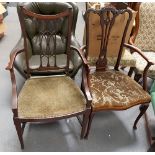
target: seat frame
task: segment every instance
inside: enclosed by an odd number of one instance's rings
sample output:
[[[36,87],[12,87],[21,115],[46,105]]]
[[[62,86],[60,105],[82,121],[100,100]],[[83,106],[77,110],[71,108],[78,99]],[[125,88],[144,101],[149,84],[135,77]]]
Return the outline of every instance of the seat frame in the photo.
[[[114,66],[114,70],[119,71],[119,66],[123,47],[126,47],[133,51],[134,51],[141,55],[148,63],[146,67],[145,68],[143,76],[144,78],[143,85],[143,89],[146,90],[147,86],[147,80],[146,82],[147,72],[148,70],[152,63],[151,63],[141,54],[141,50],[134,46],[126,43],[124,43],[127,30],[129,23],[132,17],[132,15],[131,11],[127,9],[121,10],[117,10],[113,8],[110,8],[106,7],[108,8],[103,8],[99,10],[92,9],[92,8],[87,10],[85,15],[86,31],[86,45],[81,47],[81,51],[85,51],[86,55],[85,55],[87,59],[88,52],[89,38],[89,15],[90,11],[92,13],[98,14],[100,17],[100,21],[102,30],[101,43],[101,48],[99,57],[96,63],[96,72],[99,71],[103,71],[107,70],[107,60],[106,55],[107,49],[108,39],[112,25],[113,25],[115,18],[118,14],[121,14],[126,12],[129,14],[129,18],[127,22],[121,44],[120,49],[118,56],[116,65]],[[133,127],[135,129],[137,129],[137,124],[139,120],[143,115],[145,113],[149,106],[149,103],[141,103],[140,106],[140,112],[135,121]],[[85,136],[86,140],[88,137],[92,121],[94,116],[96,112],[103,111],[102,108],[97,110],[92,107],[94,106],[91,106],[91,112],[89,117],[89,121],[86,135]],[[91,93],[90,82],[89,76],[90,72],[90,69],[84,68],[83,71],[83,79],[86,79],[88,84],[90,93]],[[113,15],[113,18],[110,20],[107,16],[107,18],[102,15],[105,13],[108,15],[110,13],[114,14]],[[114,109],[117,110],[127,110],[126,109],[119,109]],[[108,29],[107,27],[109,26],[110,28]],[[104,32],[105,29],[105,34]]]

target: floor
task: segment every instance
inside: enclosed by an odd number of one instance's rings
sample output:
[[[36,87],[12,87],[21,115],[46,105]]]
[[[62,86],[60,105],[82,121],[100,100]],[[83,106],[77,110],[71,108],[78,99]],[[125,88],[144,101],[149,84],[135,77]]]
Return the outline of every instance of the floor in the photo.
[[[69,151],[81,151],[79,152],[88,151],[86,152],[93,151],[91,152],[98,151],[118,152],[137,151],[146,151],[149,149],[149,145],[147,139],[144,120],[143,117],[140,121],[138,125],[138,129],[135,131],[132,129],[133,123],[139,112],[138,106],[125,111],[111,111],[103,112],[96,114],[93,121],[91,130],[90,135],[88,140],[80,140],[80,126],[76,118],[58,121],[50,124],[28,124],[25,129],[24,135],[25,149],[22,151],[53,151],[57,152],[62,151],[68,152]],[[9,72],[5,70],[7,64],[9,59],[9,54],[11,50],[17,42],[20,36],[20,27],[15,7],[8,7],[8,15],[4,21],[7,27],[6,34],[4,38],[0,42],[0,93],[1,91],[0,100],[0,151],[21,151],[20,146],[16,132],[14,126],[12,119],[11,102],[11,85]],[[84,9],[84,3],[77,3],[80,9],[76,32],[77,38],[82,45],[82,38],[83,34],[84,22],[82,16],[82,12]],[[20,90],[24,80],[16,71],[18,87]],[[153,115],[152,108],[150,105],[149,114]]]

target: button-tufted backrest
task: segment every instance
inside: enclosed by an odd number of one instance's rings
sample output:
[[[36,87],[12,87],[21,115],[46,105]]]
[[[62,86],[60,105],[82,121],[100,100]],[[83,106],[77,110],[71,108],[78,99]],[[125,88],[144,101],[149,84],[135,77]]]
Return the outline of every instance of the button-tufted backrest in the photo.
[[[63,41],[62,39],[64,35],[64,38],[67,34],[67,19],[63,18],[53,21],[43,21],[43,20],[38,23],[36,20],[28,17],[24,17],[26,30],[29,42],[30,42],[32,50],[31,52],[34,56],[34,54],[39,54],[40,46],[39,48],[39,43],[38,39],[40,38],[39,32],[43,31],[48,27],[49,30],[54,32],[57,33],[57,42],[58,42],[56,50],[59,53],[64,53],[66,48],[65,45],[66,42],[65,37]],[[40,3],[34,2],[30,3],[22,3],[26,9],[35,13],[43,15],[53,15],[58,14],[61,12],[62,12],[71,7],[70,5],[66,3],[56,2],[48,3],[47,1],[46,3],[42,2]],[[54,46],[54,44],[51,40],[51,46]]]
[[[32,70],[34,70],[29,64],[29,44],[31,44],[32,50],[32,55],[39,55],[39,59],[40,61],[39,66],[34,69],[39,71],[46,70],[56,70],[66,69],[68,73],[69,68],[70,48],[71,38],[72,16],[72,8],[69,4],[65,3],[28,3],[20,6],[20,20],[22,31],[24,38],[24,45],[26,57],[26,62],[28,71],[28,75]],[[67,55],[66,65],[62,68],[57,66],[57,58],[58,50],[61,50],[60,49],[64,50]],[[58,8],[59,5],[59,10]]]

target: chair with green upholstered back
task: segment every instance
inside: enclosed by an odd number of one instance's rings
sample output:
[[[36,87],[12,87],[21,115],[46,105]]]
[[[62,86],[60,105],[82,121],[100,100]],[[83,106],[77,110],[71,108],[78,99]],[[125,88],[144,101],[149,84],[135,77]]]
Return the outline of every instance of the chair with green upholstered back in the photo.
[[[75,46],[75,47],[79,48],[80,46],[75,36],[76,22],[77,22],[78,10],[79,10],[76,4],[76,3],[71,2],[63,3],[60,6],[60,3],[54,2],[50,3],[44,2],[39,3],[35,2],[31,2],[33,3],[18,3],[17,8],[17,10],[19,18],[20,18],[21,11],[20,9],[20,5],[24,5],[26,4],[31,10],[32,11],[37,11],[44,14],[55,13],[62,10],[65,4],[71,5],[69,6],[72,7],[73,15],[73,19],[71,25],[72,25],[71,30],[71,45]],[[78,71],[81,66],[81,60],[79,56],[76,51],[72,49],[71,55],[70,68],[70,73],[72,77],[74,77]],[[31,65],[34,67],[37,65],[38,65],[38,58],[37,53],[38,45],[37,38],[35,37],[32,42],[29,43],[29,49],[28,47],[29,52],[30,60],[29,59]],[[63,66],[64,66],[64,61],[66,60],[66,56],[64,55],[65,49],[64,42],[65,40],[60,39],[62,38],[57,37],[58,43],[56,48],[56,52],[60,55],[57,56],[57,61],[58,65]],[[21,75],[25,76],[26,71],[26,67],[25,56],[21,52],[17,57],[14,64],[15,68],[21,73]],[[16,45],[11,52],[12,53],[19,50],[24,47],[23,35],[21,32],[21,37]],[[30,28],[28,34],[29,32],[29,36],[32,35],[31,37],[33,37],[33,32],[35,32],[36,27],[27,21],[27,23]],[[61,21],[60,21],[58,22],[57,23],[55,29],[62,31]],[[33,71],[32,75],[44,75],[45,73],[41,71]],[[55,74],[55,71],[54,71],[46,73],[47,74]],[[58,72],[63,73],[63,69]]]
[[[11,54],[10,61],[7,67],[8,70],[10,70],[12,83],[12,104],[13,118],[14,122],[21,145],[22,150],[24,147],[23,139],[22,137],[26,121],[27,122],[50,122],[56,120],[82,115],[83,115],[83,120],[81,123],[82,128],[81,131],[81,138],[83,138],[85,134],[88,121],[89,114],[90,108],[90,104],[91,97],[86,90],[86,87],[82,87],[82,91],[75,83],[71,77],[70,71],[71,61],[71,49],[76,51],[81,59],[83,65],[87,65],[86,61],[79,50],[75,47],[71,45],[71,40],[72,12],[72,8],[69,4],[60,2],[58,3],[34,3],[30,3],[20,6],[20,20],[24,41],[24,48],[21,49]],[[18,96],[16,89],[16,81],[14,71],[14,65],[16,57],[19,53],[24,53],[26,60],[26,72],[27,78]],[[34,71],[43,72],[43,76],[32,76]],[[63,56],[65,57],[63,64],[59,64],[59,59]],[[65,47],[62,55],[60,48],[61,45]],[[52,75],[44,76],[47,74],[54,71],[56,75]],[[31,64],[35,62],[31,59],[37,59],[37,64],[33,65]],[[36,55],[31,55],[33,51]],[[63,74],[60,74],[60,71],[63,71]],[[50,10],[53,6],[53,11]]]

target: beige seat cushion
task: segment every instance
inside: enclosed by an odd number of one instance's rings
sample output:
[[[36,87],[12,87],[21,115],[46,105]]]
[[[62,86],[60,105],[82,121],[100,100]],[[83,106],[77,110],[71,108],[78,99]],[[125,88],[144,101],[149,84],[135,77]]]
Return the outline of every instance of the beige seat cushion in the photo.
[[[120,66],[127,67],[125,66],[135,67],[136,63],[136,60],[130,52],[129,49],[125,48],[124,49],[124,54],[123,54],[120,62]],[[115,65],[117,61],[117,57],[107,57],[109,67],[110,66],[115,66]],[[95,65],[98,58],[96,57],[88,57],[88,62],[90,66],[94,66]]]
[[[48,77],[32,78],[26,81],[19,95],[18,100],[18,117],[24,119],[43,119],[48,118],[59,117],[76,113],[80,112],[84,110],[85,110],[86,105],[86,101],[84,96],[81,91],[76,85],[74,81],[69,77],[65,76],[56,76],[54,77]]]
[[[150,102],[150,98],[151,99],[148,93],[144,91],[140,85],[138,84],[132,79],[126,75],[118,71],[110,70],[103,72],[96,72],[92,74],[90,74],[90,87],[92,92],[93,102],[92,104],[94,111],[97,110],[102,110],[106,109],[111,110],[119,110],[126,109],[135,105],[141,104],[142,103],[146,103]]]
[[[139,54],[135,52],[134,54],[133,52],[133,55],[136,60],[136,67],[141,74],[143,73],[145,66],[146,68],[147,63]],[[143,52],[143,53],[149,60],[150,61],[155,63],[155,53],[154,52],[150,52],[146,51],[148,52]],[[152,78],[155,78],[155,65],[153,65],[149,68],[148,72],[148,76]]]

